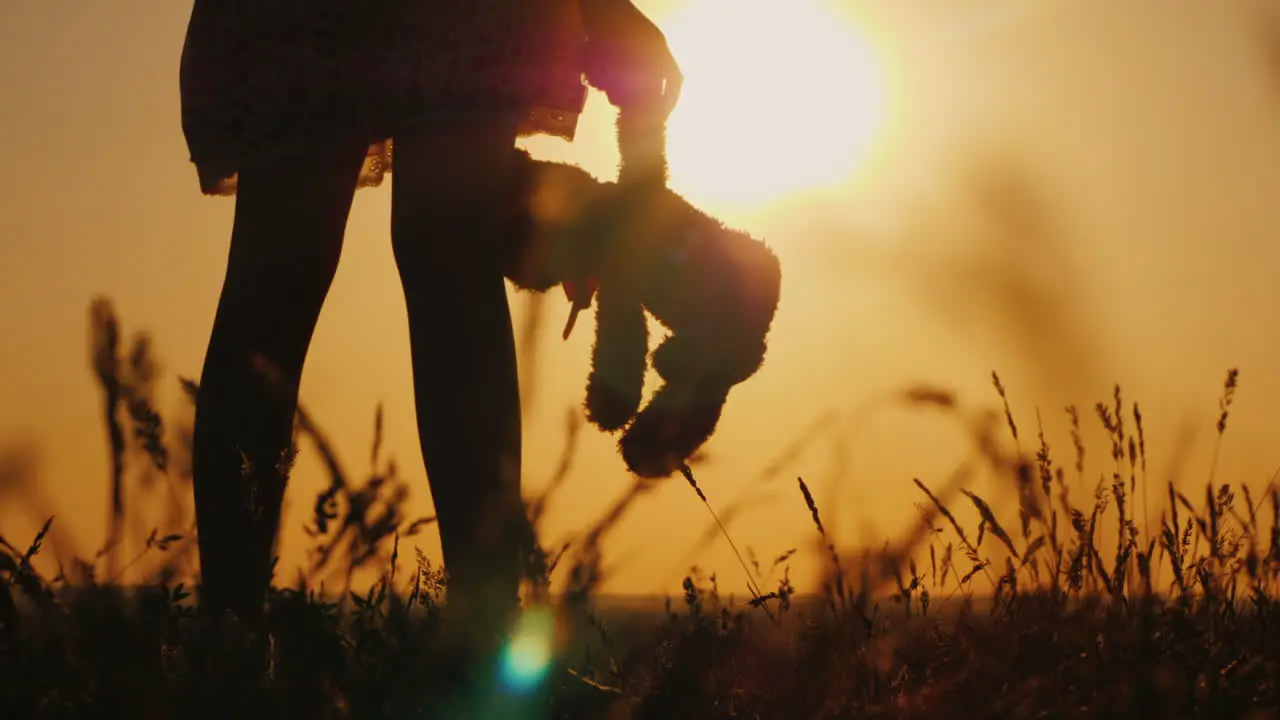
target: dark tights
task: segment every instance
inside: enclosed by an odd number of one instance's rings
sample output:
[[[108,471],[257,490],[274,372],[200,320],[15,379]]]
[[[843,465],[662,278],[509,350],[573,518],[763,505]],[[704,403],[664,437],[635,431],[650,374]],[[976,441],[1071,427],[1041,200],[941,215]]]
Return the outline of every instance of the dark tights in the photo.
[[[473,608],[504,612],[513,607],[518,589],[523,516],[520,495],[520,416],[514,341],[494,228],[513,155],[516,121],[513,117],[494,117],[416,130],[396,136],[391,235],[408,311],[418,429],[450,582],[450,598]],[[339,260],[364,144],[350,141],[244,168],[240,174],[228,268],[203,369],[194,431],[194,484],[202,578],[202,605],[215,612],[230,611],[252,626],[261,622],[285,483],[277,464],[291,441],[300,377],[313,331]]]

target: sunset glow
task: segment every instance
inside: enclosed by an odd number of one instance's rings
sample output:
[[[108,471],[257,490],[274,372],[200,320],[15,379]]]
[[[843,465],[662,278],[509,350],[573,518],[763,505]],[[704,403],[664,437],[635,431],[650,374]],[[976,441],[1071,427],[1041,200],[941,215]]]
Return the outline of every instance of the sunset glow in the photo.
[[[871,46],[828,0],[792,0],[785,3],[750,0],[693,0],[686,9],[664,20],[664,30],[686,77],[683,94],[670,122],[669,148],[673,186],[706,202],[739,206],[757,205],[840,182],[853,172],[872,144],[883,117],[885,101],[881,70]]]

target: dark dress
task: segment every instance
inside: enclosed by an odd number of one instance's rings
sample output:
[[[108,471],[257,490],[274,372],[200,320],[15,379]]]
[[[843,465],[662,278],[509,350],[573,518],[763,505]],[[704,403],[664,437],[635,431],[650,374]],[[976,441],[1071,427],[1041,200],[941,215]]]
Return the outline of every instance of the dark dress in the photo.
[[[180,75],[183,131],[204,194],[233,195],[239,168],[284,152],[359,135],[370,144],[359,185],[377,186],[391,167],[391,140],[399,129],[436,118],[496,111],[522,111],[521,135],[548,134],[572,140],[586,95],[578,53],[584,38],[576,0],[195,0],[182,56]]]

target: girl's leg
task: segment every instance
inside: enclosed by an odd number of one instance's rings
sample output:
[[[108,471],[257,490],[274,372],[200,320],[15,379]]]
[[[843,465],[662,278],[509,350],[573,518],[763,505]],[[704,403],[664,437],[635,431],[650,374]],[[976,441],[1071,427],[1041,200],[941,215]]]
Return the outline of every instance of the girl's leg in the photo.
[[[449,584],[450,604],[476,616],[475,630],[495,629],[517,606],[520,574],[529,539],[520,490],[521,432],[516,356],[504,278],[499,258],[497,225],[512,172],[518,116],[509,115],[424,127],[396,135],[391,237],[408,309],[417,417],[421,444],[437,518]]]
[[[290,448],[301,372],[310,339],[339,259],[347,219],[365,147],[355,142],[321,151],[280,158],[240,171],[228,266],[203,367],[194,425],[193,474],[202,580],[201,604],[213,612],[232,611],[250,626],[260,623],[269,582],[287,470],[280,460]]]

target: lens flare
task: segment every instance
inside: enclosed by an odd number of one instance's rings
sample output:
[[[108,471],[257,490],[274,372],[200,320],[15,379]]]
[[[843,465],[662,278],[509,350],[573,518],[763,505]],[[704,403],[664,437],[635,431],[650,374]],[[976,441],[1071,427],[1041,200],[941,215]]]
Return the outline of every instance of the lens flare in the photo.
[[[536,607],[523,612],[516,629],[501,655],[499,679],[504,690],[511,693],[523,695],[537,690],[551,669],[556,639],[556,619],[550,608]]]

